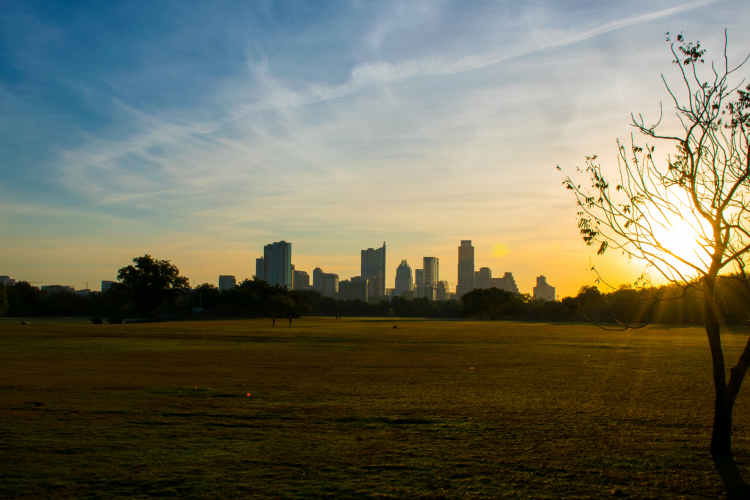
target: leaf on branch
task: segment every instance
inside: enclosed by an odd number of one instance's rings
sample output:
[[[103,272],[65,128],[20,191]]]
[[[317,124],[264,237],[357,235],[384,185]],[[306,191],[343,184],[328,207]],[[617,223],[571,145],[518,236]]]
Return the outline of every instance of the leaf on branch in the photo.
[[[604,254],[608,246],[608,242],[606,241],[602,241],[600,247],[597,252],[597,255],[601,255]]]

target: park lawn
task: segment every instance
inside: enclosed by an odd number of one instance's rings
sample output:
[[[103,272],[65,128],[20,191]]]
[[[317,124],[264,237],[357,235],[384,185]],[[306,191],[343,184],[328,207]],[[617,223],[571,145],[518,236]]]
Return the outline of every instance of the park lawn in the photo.
[[[112,325],[0,322],[0,497],[41,497],[320,498],[706,498],[750,496],[741,477],[750,478],[750,395],[744,387],[735,408],[734,461],[714,462],[709,452],[713,397],[706,335],[700,328],[657,328],[615,333],[585,325],[405,320],[304,318],[271,326],[270,320],[189,321],[165,323]],[[724,335],[725,350],[732,365],[744,346],[749,330],[737,329]]]

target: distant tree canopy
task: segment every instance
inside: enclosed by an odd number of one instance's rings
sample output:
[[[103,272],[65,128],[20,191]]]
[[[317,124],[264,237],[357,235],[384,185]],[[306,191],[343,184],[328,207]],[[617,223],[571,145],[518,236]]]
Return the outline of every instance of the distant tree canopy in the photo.
[[[4,283],[0,283],[0,316],[2,316],[6,313],[9,308],[9,304],[5,287]]]
[[[137,257],[133,259],[134,264],[121,268],[118,272],[118,279],[123,287],[127,290],[132,297],[137,309],[143,313],[151,312],[168,301],[173,300],[188,290],[189,286],[188,278],[179,275],[179,269],[167,260],[156,260],[147,254],[141,257]]]
[[[682,297],[682,288],[664,285],[659,296],[673,298],[654,305],[651,312],[651,291],[624,286],[609,293],[603,293],[596,287],[583,286],[577,295],[558,301],[533,300],[526,294],[513,294],[496,288],[474,290],[464,295],[461,301],[430,301],[426,298],[406,299],[401,297],[369,303],[358,300],[337,300],[315,291],[288,290],[278,286],[273,286],[262,280],[252,279],[241,282],[238,286],[220,291],[215,285],[206,283],[162,303],[160,310],[164,312],[189,314],[190,305],[200,305],[211,313],[230,316],[275,316],[279,317],[313,315],[319,316],[445,318],[476,318],[545,321],[592,321],[607,323],[617,320],[635,323],[646,320],[650,313],[655,323],[698,324],[703,320],[703,309],[699,294],[691,292]],[[136,317],[147,313],[136,308],[136,298],[124,284],[117,283],[104,292],[81,296],[71,292],[43,292],[25,282],[19,282],[14,286],[5,287],[8,305],[7,316],[100,316],[112,318]],[[724,324],[750,325],[750,292],[737,277],[729,275],[718,278],[717,289],[721,306],[718,311]]]

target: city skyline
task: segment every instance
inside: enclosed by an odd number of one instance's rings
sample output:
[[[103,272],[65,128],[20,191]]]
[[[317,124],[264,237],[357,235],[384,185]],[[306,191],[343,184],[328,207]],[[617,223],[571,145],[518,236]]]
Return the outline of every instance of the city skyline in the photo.
[[[476,268],[489,267],[498,276],[511,271],[521,289],[529,292],[540,273],[549,278],[561,296],[572,295],[583,285],[594,285],[591,263],[613,284],[633,283],[645,266],[614,253],[599,257],[581,242],[575,222],[576,207],[554,166],[570,172],[595,153],[609,169],[616,168],[616,139],[629,140],[631,112],[656,122],[664,102],[666,128],[675,125],[661,77],[676,80],[664,32],[682,33],[706,46],[712,59],[720,55],[726,27],[731,61],[750,47],[749,14],[740,1],[639,1],[626,2],[482,2],[278,3],[274,7],[236,2],[206,5],[150,4],[137,11],[118,1],[88,8],[60,3],[53,12],[34,2],[10,3],[0,16],[0,115],[2,119],[0,181],[0,274],[43,284],[72,286],[115,279],[116,271],[141,254],[172,261],[195,284],[215,282],[218,275],[231,274],[242,280],[255,274],[254,260],[268,241],[294,241],[294,265],[308,273],[317,266],[344,279],[360,275],[360,251],[387,240],[385,288],[393,288],[397,264],[404,258],[416,269],[427,255],[441,259],[440,278],[457,285],[457,241],[472,239]],[[658,162],[673,151],[658,148]]]

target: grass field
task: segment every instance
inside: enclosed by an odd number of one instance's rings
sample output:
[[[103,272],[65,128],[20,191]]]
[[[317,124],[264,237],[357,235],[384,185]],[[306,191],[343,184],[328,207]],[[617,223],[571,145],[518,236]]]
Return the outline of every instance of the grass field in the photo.
[[[705,334],[698,328],[651,329],[616,334],[583,325],[313,318],[296,320],[293,325],[258,320],[109,325],[0,322],[0,497],[26,497],[363,498],[750,498],[744,478],[750,479],[750,393],[742,389],[735,411],[734,461],[715,462],[707,452],[712,418],[710,359]],[[724,335],[727,358],[734,361],[747,340],[747,329]]]

